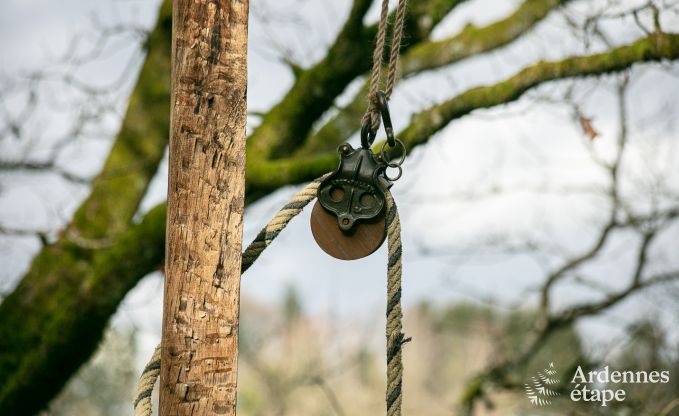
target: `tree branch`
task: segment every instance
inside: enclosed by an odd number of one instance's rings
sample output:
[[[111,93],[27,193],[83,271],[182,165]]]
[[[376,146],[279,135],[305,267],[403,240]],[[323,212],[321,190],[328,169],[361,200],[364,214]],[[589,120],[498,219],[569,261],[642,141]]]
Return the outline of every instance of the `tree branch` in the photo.
[[[160,268],[164,257],[165,224],[166,212],[163,204],[148,212],[142,221],[120,236],[113,246],[96,252],[86,263],[81,256],[82,251],[57,244],[47,246],[32,264],[32,270],[22,282],[20,288],[4,299],[1,309],[0,334],[1,366],[0,414],[15,415],[33,415],[45,406],[71,376],[96,348],[108,320],[124,297],[144,275]],[[58,264],[54,258],[62,259]]]
[[[472,379],[469,383],[461,402],[466,414],[470,414],[475,402],[485,396],[485,384],[491,380],[507,389],[514,388],[518,385],[510,380],[510,374],[522,366],[543,348],[556,331],[573,324],[581,318],[595,315],[620,303],[645,288],[679,280],[679,270],[658,274],[644,279],[643,275],[647,267],[651,245],[656,236],[674,220],[679,216],[679,210],[675,207],[660,211],[654,211],[646,215],[636,215],[627,211],[628,217],[623,221],[617,219],[619,207],[624,206],[618,191],[619,173],[627,140],[627,115],[625,94],[628,80],[626,76],[618,86],[619,135],[617,152],[611,165],[596,158],[594,160],[609,172],[611,183],[606,195],[611,199],[611,208],[608,222],[603,228],[597,241],[583,253],[567,261],[553,272],[548,275],[541,290],[541,301],[533,323],[534,333],[520,352],[514,356],[495,364]],[[549,312],[549,293],[552,286],[569,272],[591,260],[601,251],[612,231],[623,228],[635,230],[641,237],[635,265],[629,282],[623,289],[607,294],[600,300],[572,306],[560,311]]]
[[[574,323],[579,319],[599,313],[619,303],[640,290],[667,283],[679,281],[679,271],[674,271],[653,276],[637,283],[633,280],[628,287],[607,297],[601,301],[573,307],[549,319],[548,324],[537,333],[527,348],[520,354],[510,359],[506,359],[491,366],[471,379],[467,384],[460,401],[465,415],[470,414],[475,402],[484,396],[486,383],[492,380],[494,385],[507,389],[519,386],[511,378],[511,372],[525,364],[558,330]]]
[[[549,81],[619,72],[639,63],[679,59],[679,34],[657,33],[630,44],[597,54],[573,57],[562,60],[541,62],[525,68],[506,80],[493,85],[474,88],[448,100],[423,111],[413,117],[409,126],[397,135],[406,145],[409,150],[424,143],[454,120],[462,117],[475,110],[492,107],[512,102],[518,99],[527,91]],[[334,151],[328,151],[315,156],[303,157],[292,157],[254,163],[248,166],[247,176],[249,189],[247,197],[251,200],[287,184],[304,182],[315,178],[335,168],[337,157]],[[382,143],[378,143],[375,147],[379,149]]]
[[[619,134],[615,158],[611,165],[600,162],[596,156],[592,154],[595,161],[606,169],[610,178],[610,185],[608,191],[611,203],[609,208],[608,221],[601,231],[599,236],[592,246],[584,252],[568,261],[555,271],[549,274],[541,291],[541,298],[539,307],[541,315],[547,316],[549,312],[550,292],[553,286],[570,272],[585,262],[592,259],[598,255],[608,240],[613,231],[621,226],[617,219],[619,209],[621,204],[619,192],[619,174],[620,166],[627,142],[627,107],[626,100],[627,78],[618,85],[618,100]]]
[[[373,1],[369,0],[355,0],[349,18],[324,58],[314,66],[299,73],[295,82],[285,97],[266,114],[260,126],[255,129],[248,141],[248,165],[254,164],[264,160],[288,155],[303,143],[315,122],[331,107],[337,95],[341,93],[352,80],[364,73],[370,68],[371,62],[366,58],[372,55],[371,50],[377,29],[375,25],[363,27],[363,18]],[[410,11],[405,27],[407,43],[402,47],[405,50],[425,40],[433,28],[451,10],[465,0],[442,1],[419,1]]]
[[[34,259],[29,270],[17,287],[0,305],[0,379],[0,414],[25,415],[33,414],[43,408],[77,369],[94,351],[108,320],[125,294],[142,276],[155,268],[164,257],[157,249],[163,247],[164,225],[164,207],[158,208],[140,224],[126,232],[163,155],[169,128],[169,82],[171,13],[170,2],[166,0],[161,9],[157,25],[147,42],[148,55],[131,98],[123,125],[100,175],[94,179],[90,196],[83,202],[60,240],[44,248]],[[84,248],[68,239],[68,235],[77,235],[89,241],[109,240],[115,245],[103,251]],[[105,260],[124,251],[125,255],[112,262]],[[118,239],[123,235],[140,235],[139,239]],[[161,218],[163,226],[155,227],[152,220]],[[129,247],[137,245],[137,250],[127,250],[122,241]],[[153,236],[144,234],[153,231]]]
[[[553,10],[570,0],[525,0],[510,16],[489,25],[479,28],[469,25],[456,35],[443,40],[422,42],[407,50],[399,61],[400,73],[403,78],[411,77],[424,71],[441,67],[505,46],[530,30]],[[360,120],[366,109],[367,84],[366,82],[351,103],[341,108],[337,114],[306,140],[305,144],[295,153],[299,156],[306,156],[332,149],[360,128]]]
[[[558,61],[541,62],[528,67],[506,80],[495,85],[475,88],[415,116],[410,125],[399,136],[410,148],[423,143],[453,120],[461,117],[477,109],[490,107],[515,101],[527,91],[545,82],[562,79],[607,74],[621,71],[639,63],[679,59],[679,34],[656,33],[630,44],[615,48],[605,52],[592,55],[573,57]]]

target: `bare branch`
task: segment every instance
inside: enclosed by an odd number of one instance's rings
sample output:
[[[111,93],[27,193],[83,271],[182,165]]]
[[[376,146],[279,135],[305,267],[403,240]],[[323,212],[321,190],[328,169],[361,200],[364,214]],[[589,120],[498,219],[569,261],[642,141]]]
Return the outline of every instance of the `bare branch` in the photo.
[[[611,200],[611,207],[606,224],[602,228],[596,241],[580,254],[568,260],[554,271],[547,275],[541,291],[541,300],[538,311],[534,319],[534,333],[519,353],[512,357],[493,364],[470,381],[468,390],[469,394],[461,400],[467,415],[471,412],[474,402],[483,399],[486,393],[485,388],[486,382],[492,381],[508,389],[517,387],[510,374],[523,365],[542,348],[557,330],[573,324],[583,318],[596,315],[626,300],[647,288],[679,281],[679,270],[668,271],[645,277],[644,272],[648,269],[650,249],[655,238],[679,217],[679,207],[675,206],[664,210],[655,210],[645,214],[636,214],[625,208],[626,219],[620,218],[620,208],[625,206],[619,193],[619,174],[628,138],[627,113],[625,94],[629,81],[624,77],[618,85],[618,98],[619,132],[616,152],[612,163],[599,163],[609,174],[610,184],[606,196]],[[549,293],[554,284],[589,262],[601,252],[613,231],[618,229],[631,229],[639,233],[641,239],[636,255],[636,263],[627,285],[622,289],[609,293],[602,287],[597,287],[603,294],[602,299],[582,304],[573,305],[558,311],[549,311]],[[584,284],[591,283],[585,279]]]
[[[67,171],[60,167],[58,167],[54,161],[41,162],[37,161],[4,161],[0,160],[0,172],[15,172],[19,171],[44,172],[53,173],[72,183],[81,184],[89,184],[91,179],[82,177]]]

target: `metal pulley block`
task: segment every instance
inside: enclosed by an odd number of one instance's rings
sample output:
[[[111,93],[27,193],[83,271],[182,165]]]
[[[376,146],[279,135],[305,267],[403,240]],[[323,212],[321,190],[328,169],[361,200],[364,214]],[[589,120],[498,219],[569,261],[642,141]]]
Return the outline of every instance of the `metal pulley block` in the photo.
[[[378,96],[378,105],[387,134],[387,140],[377,155],[370,149],[377,133],[370,131],[367,125],[363,126],[361,132],[361,148],[355,149],[347,142],[339,146],[340,163],[338,169],[320,184],[318,192],[318,200],[313,209],[311,221],[312,232],[316,241],[325,252],[337,258],[350,260],[365,257],[379,248],[386,237],[385,220],[386,197],[385,192],[401,174],[401,165],[405,157],[405,147],[402,142],[394,137],[386,98],[382,92]],[[401,158],[393,162],[385,151],[385,144],[391,147],[402,146]],[[398,169],[399,173],[395,178],[389,178],[386,171],[389,167]]]

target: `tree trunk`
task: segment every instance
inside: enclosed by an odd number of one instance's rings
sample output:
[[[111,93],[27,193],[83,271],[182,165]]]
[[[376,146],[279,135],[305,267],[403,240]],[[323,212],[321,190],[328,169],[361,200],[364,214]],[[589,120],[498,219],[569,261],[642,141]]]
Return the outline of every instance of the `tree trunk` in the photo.
[[[34,258],[26,274],[13,292],[0,302],[0,415],[20,416],[37,414],[55,397],[69,379],[97,348],[107,323],[128,291],[134,287],[141,277],[158,268],[164,259],[165,208],[154,209],[137,230],[131,230],[132,220],[162,159],[169,131],[171,24],[171,2],[166,0],[162,3],[156,26],[145,43],[147,56],[130,99],[123,123],[101,172],[93,182],[90,196],[81,204],[72,221],[55,242],[44,246]]]
[[[160,390],[160,415],[180,415],[235,414],[236,401],[238,326],[245,157],[246,117],[248,0],[189,1],[175,0],[173,18],[172,115],[170,138],[170,170],[169,174],[162,360]]]

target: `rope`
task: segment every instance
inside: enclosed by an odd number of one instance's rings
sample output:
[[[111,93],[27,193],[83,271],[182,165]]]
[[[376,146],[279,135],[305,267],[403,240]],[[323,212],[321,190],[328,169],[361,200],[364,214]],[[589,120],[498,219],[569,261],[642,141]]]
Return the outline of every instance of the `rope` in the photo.
[[[386,28],[388,16],[388,0],[383,0],[382,3],[380,18],[378,25],[378,31],[376,37],[376,45],[373,54],[373,64],[371,74],[370,86],[368,98],[369,98],[369,106],[363,118],[363,123],[370,121],[371,129],[376,132],[380,125],[380,115],[377,109],[377,95],[381,73],[386,33]]]
[[[241,273],[244,273],[249,268],[295,216],[299,214],[306,205],[316,198],[318,189],[321,182],[331,173],[328,173],[316,179],[308,184],[291,199],[258,234],[244,252],[242,258]]]
[[[153,389],[160,372],[161,350],[161,345],[158,345],[155,350],[151,358],[144,369],[138,383],[133,397],[134,401],[134,416],[152,416],[152,405],[151,398]]]
[[[402,345],[410,339],[405,339],[402,330],[401,289],[401,261],[402,247],[400,233],[400,223],[397,208],[391,194],[387,189],[386,193],[387,205],[387,215],[386,219],[388,239],[388,252],[386,325],[387,375],[386,402],[387,416],[400,416],[402,397]],[[330,174],[327,174],[309,183],[290,200],[258,234],[242,255],[242,273],[248,269],[294,217],[298,215],[307,204],[316,198],[319,185]],[[142,373],[134,394],[134,402],[135,416],[152,416],[151,396],[153,387],[160,373],[161,346],[159,345]]]
[[[369,105],[367,110],[362,119],[363,124],[369,123],[371,132],[375,132],[379,129],[381,121],[379,112],[377,108],[377,96],[382,70],[382,64],[385,47],[386,29],[388,17],[388,8],[389,0],[382,0],[381,12],[377,31],[375,48],[373,52],[373,64],[371,72],[371,76],[369,92]],[[398,61],[407,5],[407,0],[399,0],[392,36],[390,51],[390,55],[387,72],[387,79],[385,91],[386,98],[390,98],[392,92],[395,84]]]
[[[402,254],[401,231],[400,221],[396,205],[391,193],[387,190],[387,221],[388,247],[387,289],[386,326],[387,378],[386,400],[387,410],[387,416],[400,416],[402,399],[402,376],[403,372],[402,359],[402,346],[406,341],[402,329],[401,292],[401,281],[402,267],[401,260]]]
[[[407,0],[400,0],[398,5],[392,41],[391,47],[390,60],[388,70],[388,75],[385,92],[386,98],[390,97],[394,87],[396,78],[396,72],[399,55],[400,50],[407,3]]]

